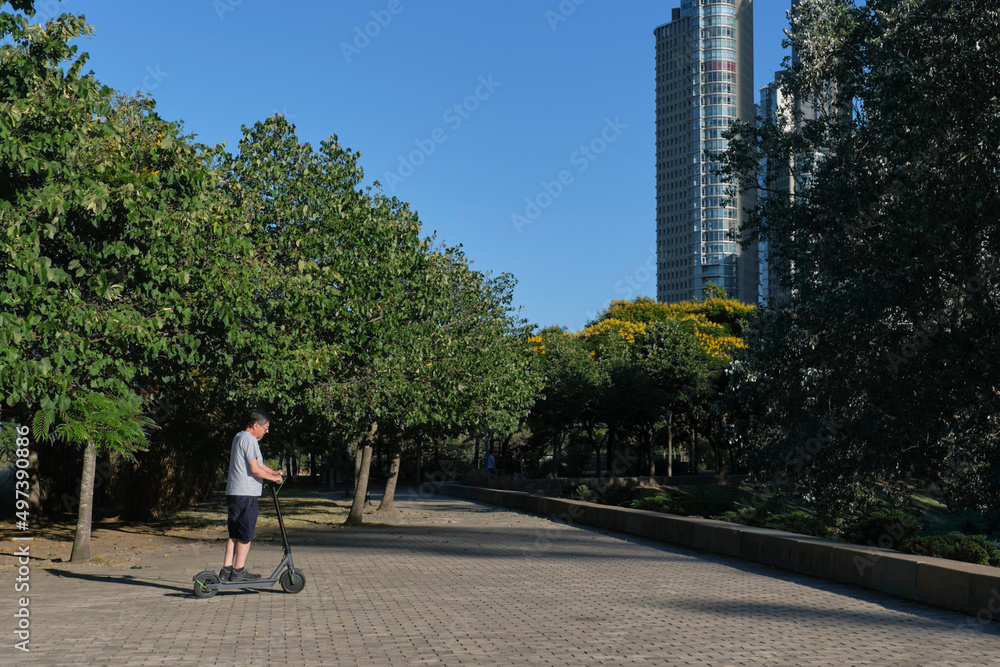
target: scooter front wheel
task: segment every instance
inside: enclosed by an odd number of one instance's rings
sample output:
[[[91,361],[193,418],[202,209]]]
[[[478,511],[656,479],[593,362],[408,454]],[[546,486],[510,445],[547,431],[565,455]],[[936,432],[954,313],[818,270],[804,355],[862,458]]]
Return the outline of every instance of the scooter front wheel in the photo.
[[[218,590],[214,588],[208,588],[208,586],[218,584],[220,580],[217,574],[211,571],[203,571],[194,577],[193,592],[197,598],[206,599],[215,596]]]
[[[279,577],[279,582],[283,590],[286,592],[295,594],[303,590],[305,583],[305,577],[301,570],[297,569],[285,569]]]

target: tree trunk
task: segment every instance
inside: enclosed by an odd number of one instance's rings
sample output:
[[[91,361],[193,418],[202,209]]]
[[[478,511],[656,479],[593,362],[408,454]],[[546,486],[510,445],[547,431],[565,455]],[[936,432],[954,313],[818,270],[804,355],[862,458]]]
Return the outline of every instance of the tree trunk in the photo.
[[[504,439],[500,448],[499,455],[497,462],[497,470],[499,471],[501,467],[501,462],[505,466],[504,470],[509,470],[509,466],[512,459],[511,458],[509,452],[509,446],[513,436],[510,432]]]
[[[383,496],[378,508],[377,512],[387,512],[392,511],[393,507],[394,494],[397,484],[400,465],[403,440],[403,428],[397,428],[394,433],[390,445],[390,469]]]
[[[564,436],[564,432],[561,431],[554,442],[553,459],[553,479],[559,479],[559,460]]]
[[[651,426],[647,431],[644,437],[648,438],[647,451],[648,453],[649,475],[651,483],[655,478],[656,474],[655,459],[655,449],[654,445],[655,441],[655,427]]]
[[[692,437],[690,459],[689,474],[697,475],[698,460],[697,443],[697,433],[692,427]]]
[[[92,441],[87,444],[84,452],[83,469],[79,492],[80,497],[75,537],[71,555],[70,562],[80,563],[90,560],[91,555],[90,550],[96,458],[96,446]]]
[[[372,457],[372,442],[378,429],[377,422],[373,422],[362,447],[360,449],[361,459],[356,478],[355,491],[351,508],[348,517],[344,523],[348,526],[357,526],[363,524],[363,511],[368,485],[368,481]]]
[[[618,476],[614,466],[614,461],[613,457],[614,453],[614,438],[615,432],[613,427],[609,425],[606,438],[607,442],[607,453],[606,466],[609,476]]]
[[[673,474],[672,462],[673,456],[673,416],[671,413],[668,418],[667,429],[668,452],[667,463],[667,476],[672,478]]]
[[[363,450],[364,446],[363,442],[359,442],[356,450],[354,471],[353,488],[353,492],[357,491],[363,460]]]
[[[39,473],[39,464],[38,455],[34,447],[29,450],[28,460],[29,464],[28,470],[29,476],[29,492],[28,503],[33,516],[41,516],[42,512],[42,497]]]
[[[475,439],[474,456],[473,460],[474,466],[477,470],[481,467],[480,464],[480,437],[477,435]]]
[[[591,445],[595,452],[595,478],[601,478],[601,460],[600,443],[597,442],[594,432],[594,425],[588,421],[587,426],[588,437]]]

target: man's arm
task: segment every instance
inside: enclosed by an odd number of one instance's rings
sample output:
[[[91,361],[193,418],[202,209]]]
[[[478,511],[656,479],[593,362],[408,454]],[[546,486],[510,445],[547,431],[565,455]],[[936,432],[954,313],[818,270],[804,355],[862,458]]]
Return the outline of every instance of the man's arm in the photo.
[[[265,465],[261,464],[258,459],[250,459],[248,463],[249,472],[259,478],[274,482],[280,483],[282,480],[282,472],[273,470]]]

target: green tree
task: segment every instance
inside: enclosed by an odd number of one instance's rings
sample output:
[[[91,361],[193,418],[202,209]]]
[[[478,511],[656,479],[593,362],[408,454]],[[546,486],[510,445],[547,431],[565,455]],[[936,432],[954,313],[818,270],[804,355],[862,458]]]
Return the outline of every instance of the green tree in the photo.
[[[637,396],[636,406],[648,405],[633,418],[640,435],[640,443],[647,459],[649,477],[656,475],[654,452],[658,432],[662,429],[666,433],[668,456],[668,475],[673,475],[674,428],[680,417],[693,411],[700,386],[705,382],[709,361],[694,335],[693,327],[674,320],[656,322],[639,340],[635,353],[633,374],[641,378],[647,388],[643,395]]]
[[[35,422],[35,436],[58,439],[72,446],[82,447],[84,451],[83,466],[79,491],[79,508],[74,541],[70,562],[86,562],[92,557],[90,548],[96,462],[98,452],[110,450],[129,458],[146,447],[146,430],[155,427],[153,420],[143,415],[141,399],[120,385],[115,393],[102,393],[86,390],[74,391],[69,410],[60,412],[59,422],[51,433],[44,412],[39,412]]]
[[[536,440],[541,439],[551,444],[553,456],[553,476],[558,477],[562,450],[572,430],[589,422],[588,434],[594,446],[593,417],[603,380],[602,375],[607,372],[598,365],[589,348],[579,337],[557,329],[546,329],[532,339],[538,348],[540,372],[544,380],[540,395],[532,408],[527,424]]]
[[[370,462],[371,444],[383,421],[391,415],[384,400],[400,384],[387,350],[406,346],[407,295],[414,280],[419,279],[421,262],[418,220],[402,202],[360,189],[363,175],[358,163],[359,154],[341,146],[334,135],[321,143],[318,150],[299,140],[292,125],[278,115],[246,128],[237,154],[225,160],[226,191],[245,223],[263,264],[254,299],[265,316],[245,325],[253,338],[264,337],[273,342],[268,354],[257,359],[262,377],[255,395],[285,408],[321,416],[334,430],[359,443],[359,456]],[[366,464],[358,489],[363,499],[368,472]]]
[[[9,416],[25,424],[40,409],[47,423],[57,423],[75,410],[73,401],[89,392],[114,394],[123,383],[145,398],[164,387],[198,387],[190,372],[208,361],[205,349],[215,350],[239,342],[230,335],[239,329],[239,297],[228,303],[217,296],[251,289],[252,267],[236,261],[252,248],[237,234],[232,234],[214,174],[207,166],[213,151],[190,143],[180,132],[180,125],[160,120],[150,100],[119,97],[81,70],[86,60],[70,42],[92,33],[82,17],[66,15],[32,26],[25,17],[2,12],[0,30],[6,40],[0,51],[0,227],[3,231],[0,254],[0,383]],[[223,343],[202,346],[213,337]]]
[[[530,350],[524,341],[524,325],[509,315],[512,284],[508,275],[492,280],[471,269],[459,248],[434,248],[432,239],[421,239],[419,219],[400,201],[360,187],[363,177],[357,154],[341,147],[333,136],[316,150],[296,137],[294,127],[278,115],[244,130],[239,153],[226,162],[230,198],[250,227],[251,237],[265,259],[257,296],[266,318],[246,325],[274,342],[273,354],[257,362],[264,366],[263,398],[323,416],[333,427],[359,442],[356,498],[348,523],[360,523],[374,438],[387,439],[394,472],[383,507],[390,509],[401,444],[407,432],[439,433],[505,426],[530,399],[531,381],[520,373],[529,364]]]
[[[535,398],[541,381],[532,368],[533,350],[528,341],[529,323],[517,317],[512,307],[514,279],[506,273],[494,279],[473,269],[459,247],[424,251],[425,273],[407,300],[412,313],[405,326],[410,338],[400,347],[385,352],[394,356],[400,394],[385,397],[394,414],[389,419],[395,427],[390,452],[392,466],[379,511],[391,510],[400,463],[402,442],[405,436],[435,439],[467,433],[488,435],[516,430]]]
[[[606,430],[608,468],[616,467],[614,449],[616,443],[624,448],[631,438],[644,460],[644,471],[655,472],[655,451],[664,443],[668,451],[668,474],[673,474],[672,459],[675,433],[684,426],[692,435],[690,454],[697,464],[696,442],[698,432],[713,443],[716,429],[721,425],[721,414],[717,407],[724,370],[743,346],[740,336],[753,308],[725,298],[716,298],[673,304],[658,303],[649,298],[641,297],[632,301],[616,301],[580,334],[590,345],[605,374],[597,406]]]
[[[1000,499],[998,456],[1000,301],[996,267],[1000,249],[1000,179],[1000,88],[996,55],[1000,16],[989,0],[870,0],[862,7],[848,0],[814,0],[802,3],[793,16],[790,40],[801,61],[784,84],[788,94],[815,106],[816,120],[802,118],[796,126],[739,124],[731,133],[727,167],[740,189],[767,188],[758,165],[796,162],[804,175],[797,196],[762,196],[747,228],[748,238],[766,238],[773,254],[786,260],[782,281],[793,296],[764,310],[751,329],[749,353],[733,375],[732,407],[743,414],[736,428],[752,451],[753,468],[776,488],[816,500],[831,513],[857,511],[859,498],[901,487],[906,475],[931,476],[943,471],[954,501],[988,509]]]

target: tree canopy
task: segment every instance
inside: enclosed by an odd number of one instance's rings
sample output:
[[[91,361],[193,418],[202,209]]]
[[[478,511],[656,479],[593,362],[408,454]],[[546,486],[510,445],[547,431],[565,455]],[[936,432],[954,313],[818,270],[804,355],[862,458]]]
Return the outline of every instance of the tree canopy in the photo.
[[[149,445],[150,456],[139,453],[132,474],[159,458],[180,469],[192,462],[209,471],[191,478],[204,485],[224,462],[229,440],[218,436],[254,406],[266,407],[300,436],[305,427],[320,433],[329,451],[338,443],[361,440],[379,421],[420,433],[514,429],[529,407],[538,388],[527,326],[512,306],[514,278],[476,271],[461,250],[421,236],[421,223],[407,204],[364,185],[358,152],[342,147],[334,134],[314,148],[280,115],[246,126],[236,154],[194,142],[179,123],[161,118],[152,99],[117,94],[88,73],[77,43],[93,33],[83,17],[64,14],[40,24],[21,14],[1,12],[0,21],[0,273],[0,390],[4,396],[3,421],[31,422],[38,411],[62,443],[88,447],[87,459],[113,451],[126,456]],[[106,416],[119,415],[125,439],[83,436],[107,432]],[[151,415],[161,427],[150,442],[132,437]],[[80,406],[103,406],[106,398],[123,410],[87,410]],[[18,2],[13,7],[31,14],[32,3]]]
[[[988,0],[869,0],[863,6],[848,0],[806,0],[793,14],[790,42],[800,58],[782,84],[793,99],[813,105],[816,115],[761,125],[739,124],[731,133],[726,168],[740,189],[768,189],[761,164],[785,164],[799,183],[794,197],[778,191],[760,199],[746,229],[749,239],[767,239],[791,298],[766,307],[747,334],[749,350],[734,372],[733,409],[743,415],[735,430],[753,450],[753,465],[764,481],[835,511],[850,512],[875,491],[900,490],[908,475],[944,476],[954,502],[995,508],[1000,486],[997,452],[1000,302],[996,271],[1000,237],[1000,96],[998,46],[1000,11]]]
[[[675,432],[692,432],[714,443],[721,416],[715,406],[722,386],[718,376],[745,347],[740,336],[754,308],[723,297],[672,304],[658,303],[644,296],[630,301],[616,301],[580,332],[570,333],[557,329],[544,330],[532,338],[546,382],[528,421],[535,438],[553,442],[556,459],[562,443],[576,430],[585,432],[588,444],[596,453],[603,448],[607,455],[606,470],[619,473],[631,468],[633,473],[656,474],[655,454],[665,449],[668,455],[666,474],[671,474]],[[717,465],[723,457],[717,452]]]

